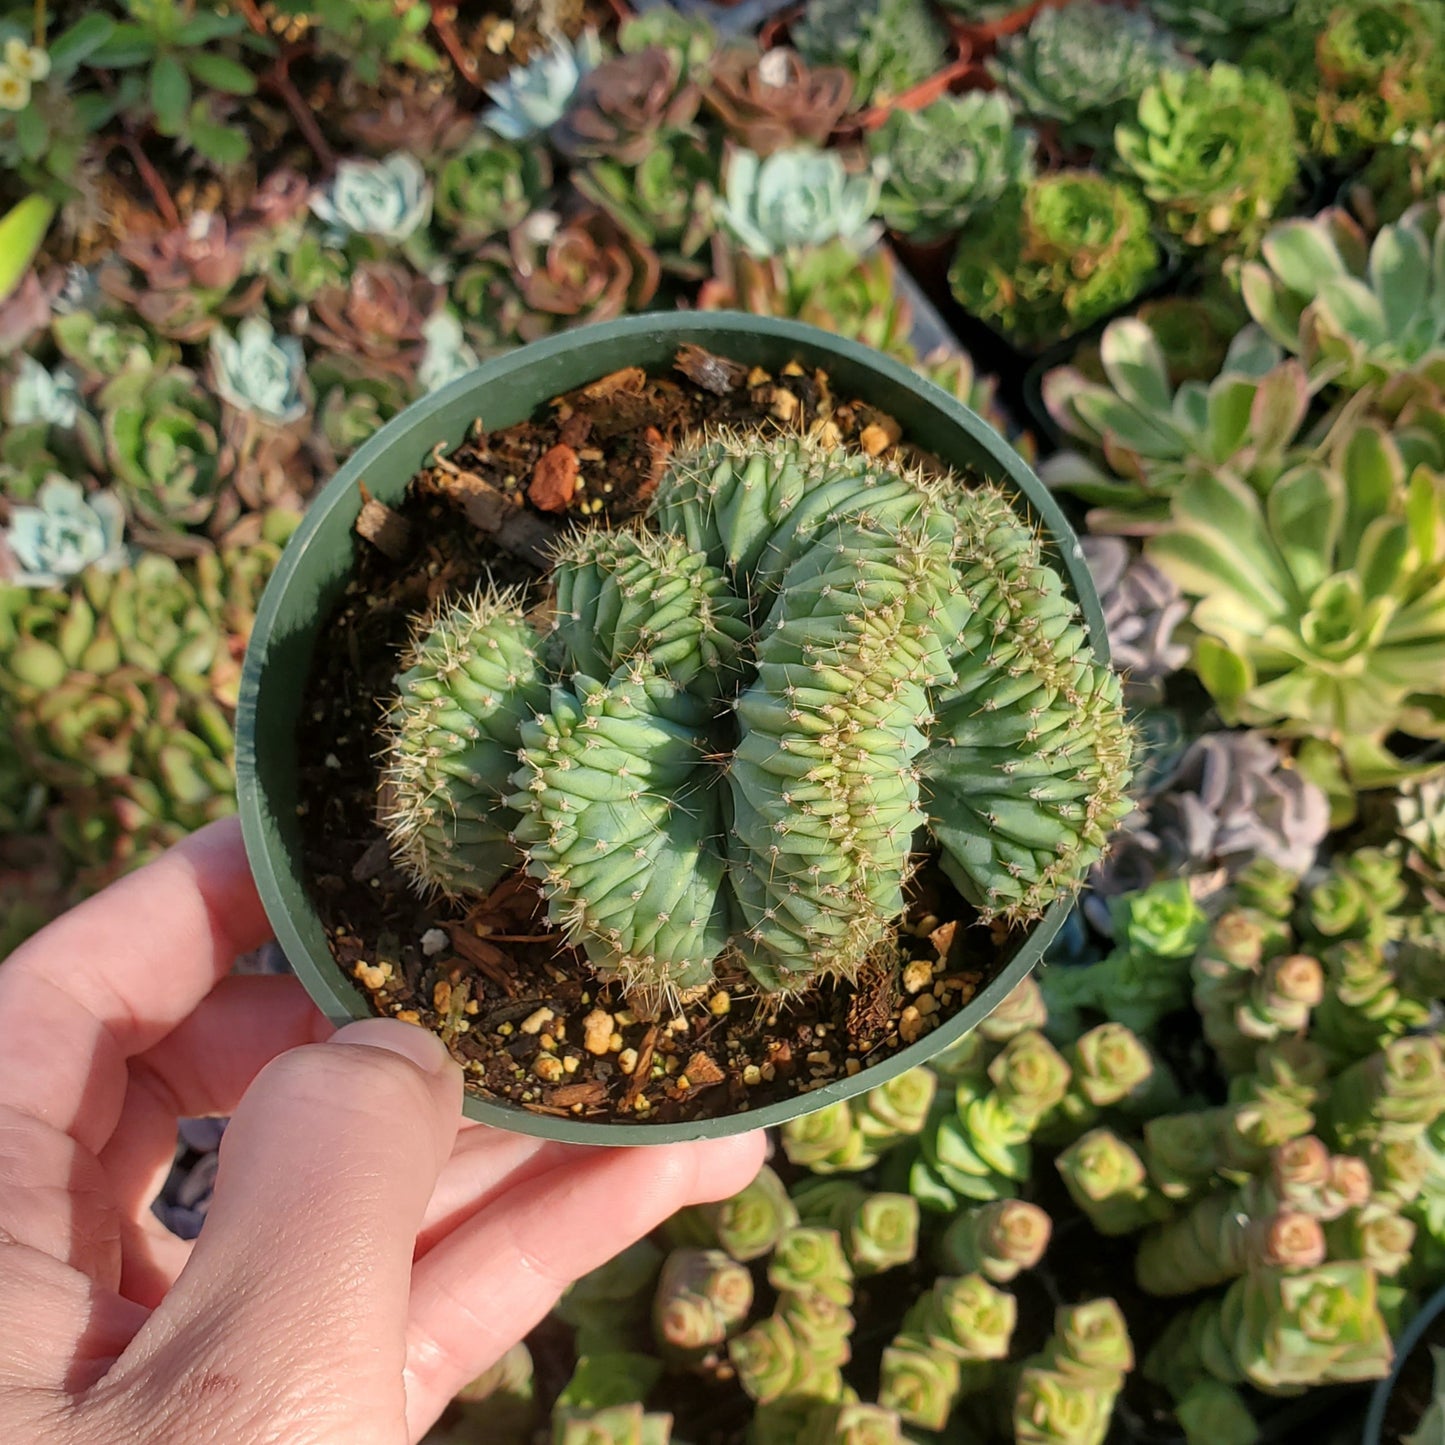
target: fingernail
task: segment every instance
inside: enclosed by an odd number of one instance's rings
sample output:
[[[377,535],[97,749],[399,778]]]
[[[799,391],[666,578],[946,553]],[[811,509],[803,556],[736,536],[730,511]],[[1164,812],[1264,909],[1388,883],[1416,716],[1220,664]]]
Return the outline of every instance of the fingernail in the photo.
[[[379,1048],[401,1055],[428,1074],[438,1075],[456,1066],[449,1052],[435,1034],[419,1026],[391,1019],[370,1019],[356,1022],[343,1027],[332,1036],[331,1042]]]

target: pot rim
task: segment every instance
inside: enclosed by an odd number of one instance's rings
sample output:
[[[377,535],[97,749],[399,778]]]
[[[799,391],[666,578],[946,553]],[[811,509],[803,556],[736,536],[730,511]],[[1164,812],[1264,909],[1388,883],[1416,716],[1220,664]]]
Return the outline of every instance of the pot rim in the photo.
[[[1362,1433],[1362,1445],[1379,1445],[1382,1435],[1385,1414],[1402,1370],[1430,1327],[1445,1311],[1445,1287],[1441,1287],[1428,1297],[1394,1346],[1394,1357],[1389,1374],[1376,1382],[1372,1390]]]
[[[577,328],[504,353],[410,405],[368,439],[313,497],[302,523],[286,546],[259,604],[244,662],[236,720],[238,809],[250,866],[278,943],[311,997],[334,1024],[375,1016],[363,992],[329,953],[320,960],[295,925],[290,898],[296,893],[288,849],[275,827],[257,769],[257,715],[262,677],[284,597],[298,575],[306,571],[317,535],[333,512],[356,505],[356,488],[416,422],[512,373],[557,356],[627,338],[708,346],[726,356],[729,337],[762,335],[797,346],[800,362],[810,355],[824,368],[838,362],[873,371],[933,411],[988,458],[990,474],[1021,494],[1060,560],[1097,657],[1107,663],[1108,646],[1102,611],[1078,541],[1053,497],[1027,464],[991,426],[957,400],[900,362],[859,343],[799,322],[729,311],[638,314]],[[866,1092],[933,1057],[977,1026],[1038,963],[1074,904],[1069,898],[1058,900],[1025,932],[1009,961],[966,1005],[931,1033],[852,1075],[754,1109],[668,1124],[598,1122],[545,1114],[468,1093],[463,1102],[466,1117],[507,1131],[566,1143],[610,1146],[664,1144],[736,1135],[782,1123]],[[302,888],[303,907],[321,927]],[[534,409],[551,398],[539,393]]]

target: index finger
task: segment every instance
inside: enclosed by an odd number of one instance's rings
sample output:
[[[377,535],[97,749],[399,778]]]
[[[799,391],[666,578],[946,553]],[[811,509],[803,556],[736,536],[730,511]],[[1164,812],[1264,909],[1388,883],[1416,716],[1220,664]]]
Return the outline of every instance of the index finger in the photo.
[[[0,1033],[7,1041],[0,1058],[0,1100],[67,1133],[92,1152],[98,1152],[115,1127],[126,1094],[126,1059],[155,1045],[194,1009],[239,955],[264,943],[271,933],[247,865],[239,824],[231,818],[204,828],[154,862],[96,895],[41,931],[0,966]]]

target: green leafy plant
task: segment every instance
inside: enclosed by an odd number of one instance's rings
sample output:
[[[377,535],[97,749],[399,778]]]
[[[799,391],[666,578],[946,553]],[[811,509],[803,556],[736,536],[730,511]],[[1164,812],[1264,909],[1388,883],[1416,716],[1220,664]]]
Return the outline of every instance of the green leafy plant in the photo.
[[[974,315],[999,327],[1012,340],[1023,346],[1041,346],[1068,336],[1131,301],[1159,264],[1159,251],[1150,234],[1148,213],[1142,201],[1126,187],[1091,171],[1064,170],[1036,178],[1018,197],[1005,196],[963,232],[949,272],[950,285],[959,302]]]
[[[309,20],[308,31],[321,53],[344,62],[351,73],[364,84],[375,85],[382,77],[386,66],[428,75],[441,69],[442,60],[424,38],[432,17],[432,7],[426,0],[399,8],[389,0],[277,0],[275,8],[279,13]]]
[[[87,64],[98,69],[141,70],[145,81],[122,89],[124,106],[140,106],[160,135],[179,140],[219,166],[238,166],[250,154],[250,141],[244,129],[217,121],[210,105],[210,96],[243,97],[256,93],[257,81],[252,69],[237,56],[240,49],[264,53],[270,46],[249,31],[243,14],[195,10],[183,0],[123,0],[128,19],[116,25],[108,37],[88,54]]]
[[[864,0],[861,4],[846,0],[809,0],[801,20],[790,28],[793,45],[810,66],[837,66],[852,75],[854,101],[860,105],[881,104],[914,87],[942,68],[946,61],[946,32],[929,6],[921,0]]]
[[[960,490],[796,439],[756,450],[727,435],[675,453],[653,506],[660,532],[582,532],[555,563],[558,623],[549,651],[564,661],[542,702],[539,645],[505,599],[448,606],[423,628],[392,715],[387,772],[395,854],[422,886],[485,893],[510,859],[498,840],[510,831],[550,900],[550,914],[586,951],[593,968],[651,1000],[702,988],[726,948],[770,991],[804,988],[820,975],[852,976],[900,912],[913,828],[923,821],[922,781],[927,778],[946,869],[988,917],[1033,918],[1097,856],[1122,808],[1131,750],[1114,675],[1093,661],[1058,577],[1043,564],[1037,540],[996,489]],[[838,682],[808,703],[807,723],[774,691],[826,631]],[[452,695],[453,659],[488,655],[499,628],[519,654],[505,675]],[[865,695],[880,760],[841,770],[827,766]],[[492,810],[507,771],[465,741],[484,726],[504,757],[514,736],[513,820]],[[698,757],[731,747],[731,834],[722,832],[719,773],[698,769]],[[1015,635],[1008,706],[979,711],[1003,658],[997,638]],[[1031,794],[1012,781],[1020,756],[1033,757],[1027,777],[1056,779]],[[930,734],[913,720],[930,711],[917,679],[935,679]],[[861,580],[840,597],[831,580],[840,565]],[[599,728],[613,746],[595,760],[585,738]],[[757,494],[771,511],[735,507],[732,498]],[[832,529],[842,528],[845,560],[833,563]],[[742,596],[768,624],[755,636]],[[1038,721],[1061,687],[1070,701]],[[1027,621],[1038,614],[1059,620],[1045,632]],[[758,680],[739,688],[751,655]],[[830,819],[854,816],[845,838]],[[469,761],[437,761],[460,749]],[[722,731],[736,713],[735,740]]]
[[[1313,381],[1351,390],[1374,385],[1377,404],[1394,415],[1415,394],[1433,396],[1445,381],[1445,201],[1412,208],[1370,241],[1347,213],[1333,208],[1310,220],[1283,221],[1265,236],[1260,260],[1244,264],[1239,281],[1251,315],[1273,340],[1303,361]]]
[[[1115,143],[1121,163],[1136,179],[1168,231],[1188,247],[1252,250],[1294,183],[1297,169],[1293,116],[1287,92],[1268,76],[1219,63],[1206,70],[1167,70],[1141,95],[1136,114],[1116,128]]]
[[[972,92],[960,97],[945,97],[920,111],[895,110],[869,138],[869,146],[883,179],[878,211],[889,227],[921,243],[938,240],[962,227],[975,212],[994,203],[1006,192],[1033,179],[1033,136],[1017,125],[1013,108],[1004,95]]]
[[[1127,117],[1147,88],[1157,80],[1161,71],[1184,63],[1168,33],[1158,28],[1144,10],[1124,10],[1098,0],[1075,0],[1066,6],[1042,8],[1026,30],[1005,37],[988,69],[1012,97],[1023,115],[1057,124],[1060,138],[1068,146],[1082,145],[1107,152],[1111,148],[1114,123]]]
[[[1194,599],[1195,669],[1227,719],[1269,726],[1287,735],[1320,737],[1342,753],[1357,786],[1377,786],[1396,776],[1398,765],[1383,745],[1388,734],[1400,729],[1424,737],[1439,735],[1441,660],[1445,653],[1445,621],[1440,606],[1445,477],[1425,465],[1411,466],[1395,442],[1376,426],[1363,425],[1338,438],[1329,459],[1302,462],[1277,479],[1266,498],[1227,472],[1200,479],[1174,497],[1171,527],[1149,543],[1149,556]]]

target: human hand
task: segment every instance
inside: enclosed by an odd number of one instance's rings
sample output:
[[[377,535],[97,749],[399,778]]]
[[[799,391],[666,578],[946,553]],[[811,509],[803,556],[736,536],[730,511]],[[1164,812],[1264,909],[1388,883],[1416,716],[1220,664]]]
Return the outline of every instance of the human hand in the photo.
[[[224,1445],[389,1445],[418,1440],[450,1398],[540,1320],[562,1289],[685,1204],[729,1196],[748,1182],[762,1159],[762,1137],[613,1151],[562,1146],[461,1124],[461,1072],[432,1034],[392,1020],[366,1020],[334,1033],[293,978],[225,976],[232,960],[269,934],[233,822],[214,825],[51,925],[0,966],[0,1439],[35,1445],[220,1442]],[[173,1156],[177,1117],[230,1113],[207,1224],[193,1245],[170,1236],[149,1212]]]

